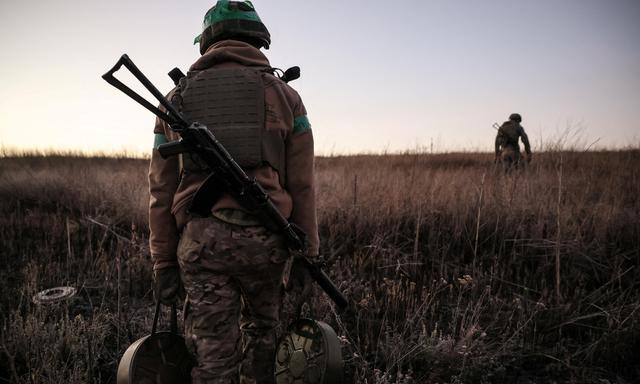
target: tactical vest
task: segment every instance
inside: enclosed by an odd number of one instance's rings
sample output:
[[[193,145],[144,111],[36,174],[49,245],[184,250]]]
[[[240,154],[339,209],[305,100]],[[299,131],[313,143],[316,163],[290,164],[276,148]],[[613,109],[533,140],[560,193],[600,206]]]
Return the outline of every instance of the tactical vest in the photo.
[[[265,129],[265,88],[261,71],[242,67],[240,68],[213,68],[192,72],[180,80],[176,94],[172,101],[189,120],[206,125],[239,165],[246,171],[267,164],[278,172],[280,184],[284,187],[285,179],[285,148],[284,139],[279,131],[269,131]],[[209,169],[195,154],[183,154],[182,159],[182,166],[185,173],[208,173]]]

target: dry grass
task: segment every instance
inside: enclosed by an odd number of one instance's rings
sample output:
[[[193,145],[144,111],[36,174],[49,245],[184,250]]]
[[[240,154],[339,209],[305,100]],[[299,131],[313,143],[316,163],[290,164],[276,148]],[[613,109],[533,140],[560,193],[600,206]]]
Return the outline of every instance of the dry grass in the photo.
[[[333,325],[350,345],[349,374],[359,383],[540,383],[545,382],[620,383],[640,381],[640,292],[639,288],[640,234],[640,150],[613,152],[549,152],[540,154],[526,171],[504,175],[485,154],[416,154],[319,158],[317,164],[319,216],[323,252],[329,262],[330,273],[355,303],[352,310],[337,316],[322,295],[317,295],[313,312]],[[150,266],[146,244],[146,160],[30,155],[0,158],[0,237],[2,244],[0,279],[1,299],[0,382],[31,383],[70,383],[113,382],[118,358],[130,342],[148,332],[150,314]],[[34,306],[29,298],[40,289],[67,284],[80,288],[77,300],[57,308]]]

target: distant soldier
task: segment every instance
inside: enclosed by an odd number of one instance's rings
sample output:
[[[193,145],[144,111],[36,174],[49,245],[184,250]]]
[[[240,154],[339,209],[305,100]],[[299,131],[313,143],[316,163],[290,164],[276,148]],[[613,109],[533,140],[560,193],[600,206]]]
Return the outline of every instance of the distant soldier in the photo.
[[[183,154],[180,161],[174,157],[163,160],[154,148],[150,166],[150,245],[154,266],[155,293],[162,303],[173,304],[183,284],[187,297],[185,307],[185,342],[198,361],[191,373],[193,384],[274,383],[275,336],[283,294],[282,280],[290,264],[289,255],[283,236],[266,228],[257,213],[248,211],[221,188],[210,192],[214,205],[208,217],[193,217],[188,209],[195,192],[210,172],[197,156]],[[270,47],[270,35],[250,1],[219,0],[205,15],[202,34],[196,38],[202,55],[191,67],[187,76],[181,80],[169,97],[187,118],[204,124],[210,128],[243,169],[263,186],[282,215],[303,229],[308,236],[308,256],[318,256],[318,235],[315,204],[313,135],[303,102],[297,92],[282,80],[273,75],[274,69],[260,49]],[[156,145],[178,139],[163,121],[158,120],[155,127]]]
[[[519,142],[518,140],[521,139],[524,145],[527,156],[525,161],[530,162],[532,157],[530,145],[528,137],[523,128],[520,124],[522,119],[519,113],[514,113],[510,115],[509,120],[505,122],[498,128],[498,132],[495,141],[495,148],[496,162],[502,162],[506,169],[510,169],[514,166],[518,167],[521,163],[521,158]]]

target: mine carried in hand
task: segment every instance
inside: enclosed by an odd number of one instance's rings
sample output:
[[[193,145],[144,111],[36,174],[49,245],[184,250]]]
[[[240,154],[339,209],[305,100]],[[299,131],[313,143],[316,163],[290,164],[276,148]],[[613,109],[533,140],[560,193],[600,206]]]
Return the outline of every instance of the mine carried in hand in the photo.
[[[186,384],[191,383],[190,372],[193,365],[193,361],[186,347],[183,337],[177,332],[177,317],[175,304],[172,306],[170,331],[156,332],[160,309],[160,302],[157,301],[151,334],[144,337],[133,343],[125,352],[119,363],[117,374],[117,384]]]

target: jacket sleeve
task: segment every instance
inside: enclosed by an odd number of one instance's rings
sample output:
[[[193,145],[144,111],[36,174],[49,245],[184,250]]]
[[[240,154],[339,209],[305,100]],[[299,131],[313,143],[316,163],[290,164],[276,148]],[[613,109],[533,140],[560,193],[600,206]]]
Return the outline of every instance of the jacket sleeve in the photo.
[[[299,96],[293,108],[294,116],[292,133],[286,138],[286,189],[292,197],[293,210],[290,219],[304,230],[308,237],[308,255],[313,258],[319,254],[319,241],[315,197],[314,168],[314,144],[311,126],[307,117],[306,110]]]
[[[172,139],[173,133],[169,131],[165,123],[157,117],[154,130],[155,138],[149,169],[149,189],[150,193],[149,210],[149,218],[150,236],[149,241],[151,257],[153,261],[155,270],[177,265],[177,255],[178,233],[175,219],[171,211],[174,195],[179,183],[179,161],[177,155],[163,160],[157,149],[159,145]]]

